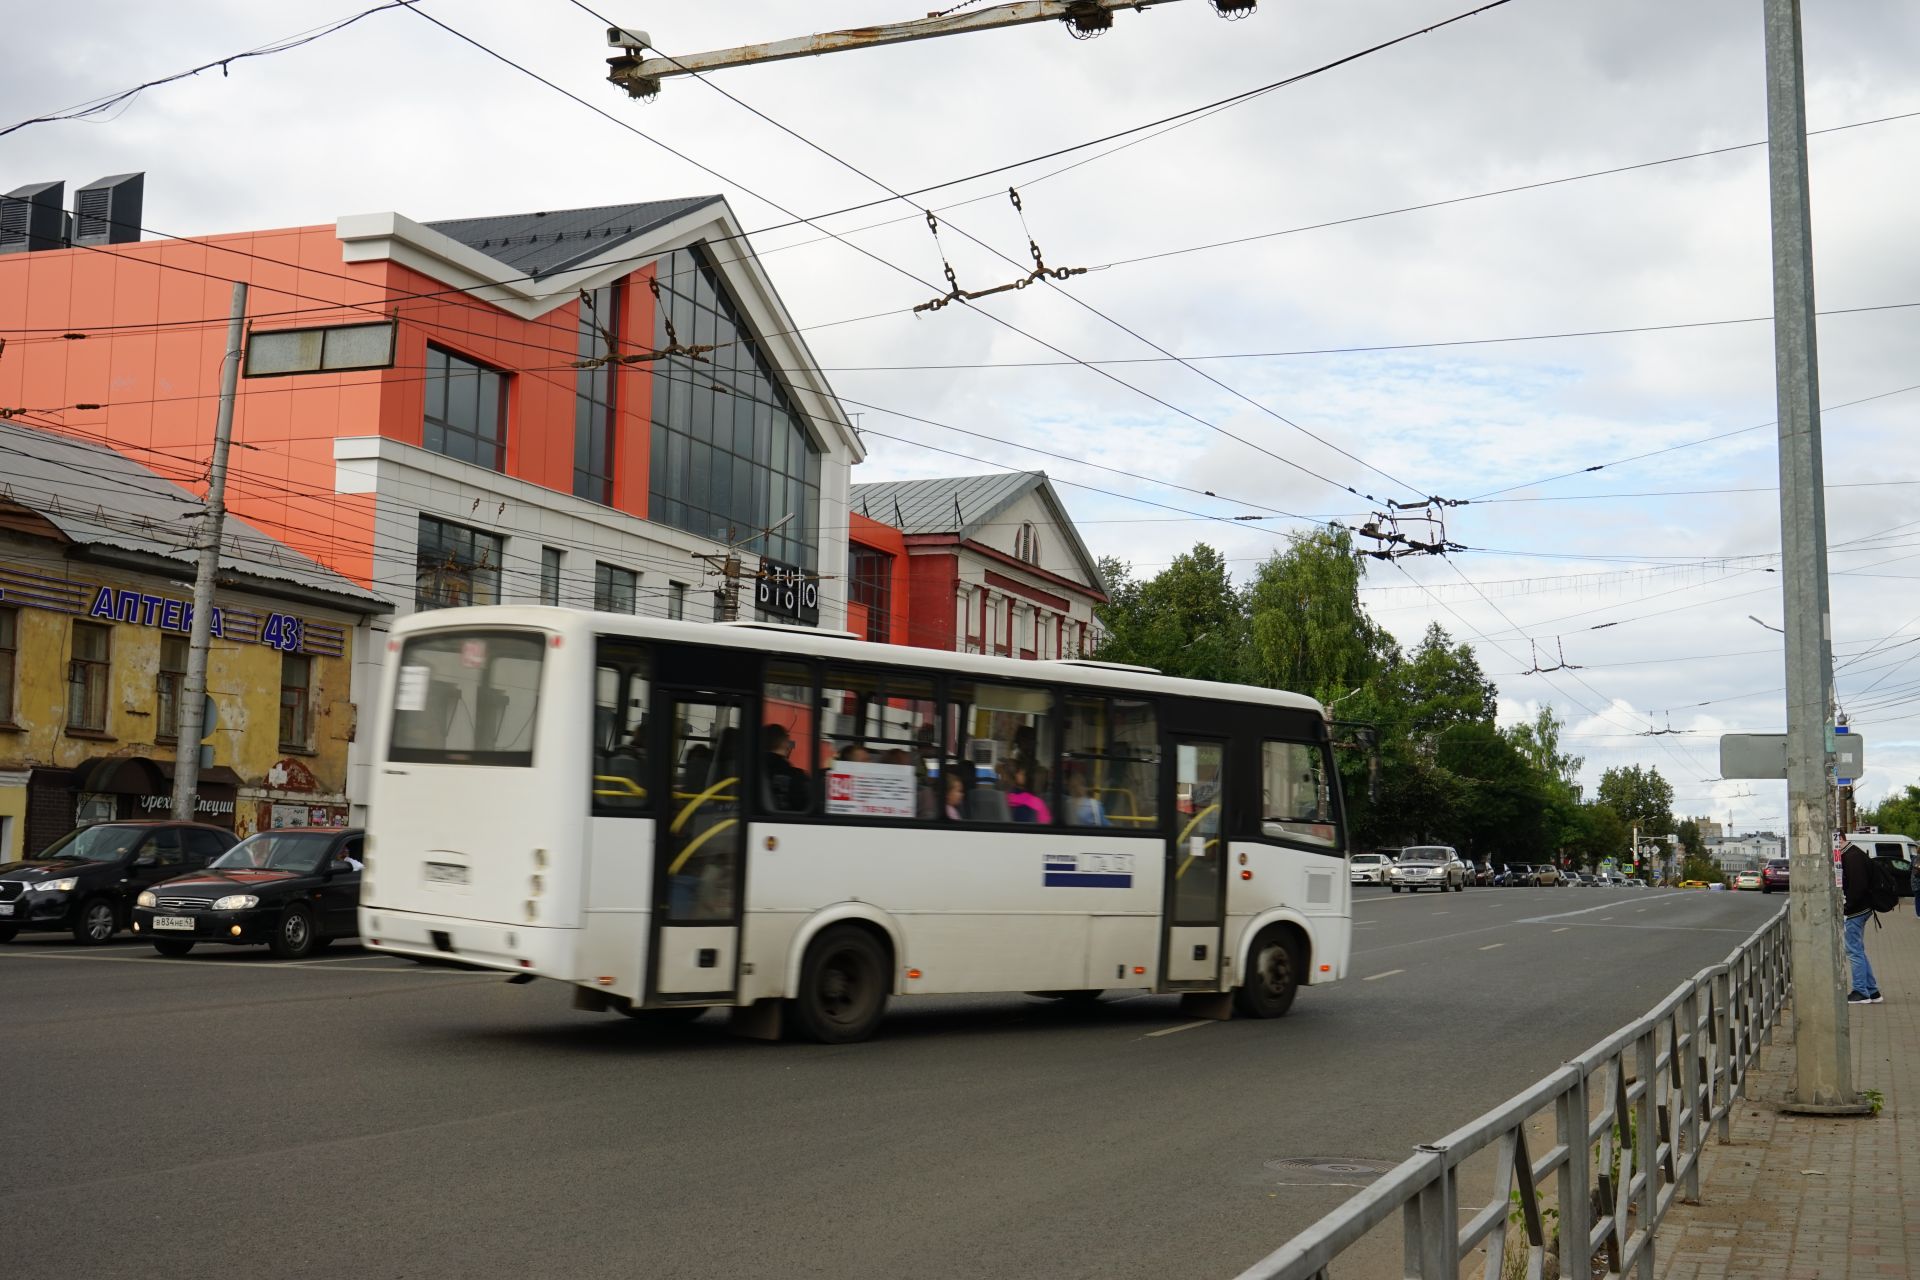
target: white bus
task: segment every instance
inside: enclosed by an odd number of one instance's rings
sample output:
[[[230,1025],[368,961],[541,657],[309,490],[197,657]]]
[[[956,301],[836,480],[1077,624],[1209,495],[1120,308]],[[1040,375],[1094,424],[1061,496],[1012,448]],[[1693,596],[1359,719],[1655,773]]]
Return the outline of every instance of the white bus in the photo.
[[[1142,668],[966,655],[879,644],[798,627],[676,622],[545,607],[498,606],[417,613],[395,625],[376,736],[368,856],[361,888],[360,936],[375,951],[574,983],[576,1007],[671,1019],[727,1005],[740,1033],[774,1039],[784,1027],[820,1042],[854,1041],[872,1034],[892,994],[1025,991],[1070,1000],[1121,987],[1182,994],[1196,1016],[1280,1016],[1300,986],[1344,977],[1351,943],[1343,809],[1324,711],[1311,699],[1278,691],[1167,678]]]

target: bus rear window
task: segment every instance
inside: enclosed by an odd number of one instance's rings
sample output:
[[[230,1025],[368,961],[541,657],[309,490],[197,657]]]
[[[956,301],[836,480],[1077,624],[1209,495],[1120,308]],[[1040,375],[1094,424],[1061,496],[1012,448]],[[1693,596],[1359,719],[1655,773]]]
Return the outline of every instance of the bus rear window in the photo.
[[[408,638],[402,650],[396,686],[389,759],[395,762],[455,764],[526,768],[532,765],[534,731],[546,637],[538,633],[495,631],[436,632]]]

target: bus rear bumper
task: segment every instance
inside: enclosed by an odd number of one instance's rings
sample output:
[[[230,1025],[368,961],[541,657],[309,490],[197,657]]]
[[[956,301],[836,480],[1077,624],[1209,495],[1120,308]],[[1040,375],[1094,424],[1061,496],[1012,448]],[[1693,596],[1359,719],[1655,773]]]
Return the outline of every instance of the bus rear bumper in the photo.
[[[431,962],[557,978],[570,978],[578,931],[571,929],[513,925],[363,906],[358,914],[361,943],[368,950],[401,955]]]

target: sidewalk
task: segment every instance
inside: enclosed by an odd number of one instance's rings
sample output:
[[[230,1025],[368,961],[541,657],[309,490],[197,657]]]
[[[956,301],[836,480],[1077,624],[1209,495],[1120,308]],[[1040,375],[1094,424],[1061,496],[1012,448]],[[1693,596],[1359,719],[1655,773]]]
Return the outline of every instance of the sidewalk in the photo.
[[[1881,917],[1882,929],[1868,928],[1867,951],[1886,998],[1884,1004],[1850,1007],[1855,1086],[1882,1094],[1884,1109],[1873,1118],[1824,1119],[1783,1115],[1770,1104],[1788,1094],[1794,1062],[1791,1010],[1762,1054],[1732,1117],[1730,1144],[1709,1141],[1702,1154],[1702,1201],[1698,1206],[1674,1205],[1655,1246],[1660,1280],[1854,1280],[1920,1276],[1920,1209],[1906,1210],[1920,1200],[1920,920],[1904,900],[1899,911]]]

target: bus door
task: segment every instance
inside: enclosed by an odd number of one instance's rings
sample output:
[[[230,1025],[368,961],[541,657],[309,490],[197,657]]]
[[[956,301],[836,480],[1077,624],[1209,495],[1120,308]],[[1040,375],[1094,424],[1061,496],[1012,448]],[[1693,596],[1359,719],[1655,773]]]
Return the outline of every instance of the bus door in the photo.
[[[672,800],[661,809],[655,859],[651,991],[660,997],[677,998],[732,996],[737,983],[746,826],[744,766],[746,759],[744,698],[732,694],[665,689],[658,692],[655,705],[666,717],[668,745],[654,781]]]
[[[1217,989],[1220,980],[1225,898],[1225,784],[1226,745],[1222,741],[1176,737],[1173,744],[1176,759],[1173,832],[1168,850],[1163,985]]]

